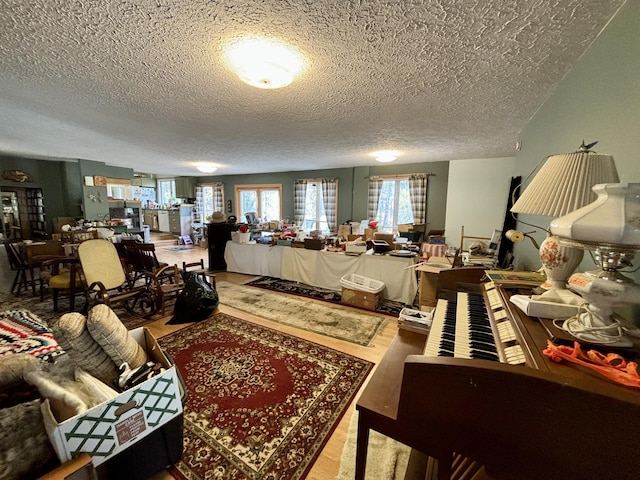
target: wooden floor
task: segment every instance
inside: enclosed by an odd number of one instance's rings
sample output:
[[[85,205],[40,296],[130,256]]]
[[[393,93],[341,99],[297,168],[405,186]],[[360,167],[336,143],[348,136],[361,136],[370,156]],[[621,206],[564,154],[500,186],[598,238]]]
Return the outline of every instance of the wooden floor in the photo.
[[[350,354],[377,364],[386,351],[397,330],[397,324],[394,318],[390,317],[385,327],[374,340],[371,346],[366,347],[342,341],[269,321],[226,306],[220,305],[219,311],[311,341],[318,343],[342,352]],[[356,398],[342,419],[306,478],[313,480],[334,480],[339,470],[341,453],[344,445],[351,416],[355,408]],[[187,250],[175,251],[169,250],[159,241],[156,245],[156,254],[160,261],[181,266],[183,261],[188,262],[196,261],[203,257],[206,266],[208,265],[207,250],[198,246]],[[153,334],[157,338],[189,325],[165,325],[166,318],[147,325]],[[216,281],[225,281],[233,283],[245,283],[256,277],[236,273],[220,272],[216,276]],[[153,480],[165,480],[174,478],[166,472],[160,472],[152,477]],[[338,309],[352,310],[350,306],[334,305]]]

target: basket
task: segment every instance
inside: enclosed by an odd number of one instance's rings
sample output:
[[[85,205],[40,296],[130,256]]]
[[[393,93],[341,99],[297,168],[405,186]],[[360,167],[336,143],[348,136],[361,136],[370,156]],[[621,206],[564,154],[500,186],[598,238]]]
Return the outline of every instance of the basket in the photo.
[[[351,289],[364,291],[372,293],[380,293],[385,287],[384,282],[356,274],[346,274],[341,278],[340,282],[342,286]]]

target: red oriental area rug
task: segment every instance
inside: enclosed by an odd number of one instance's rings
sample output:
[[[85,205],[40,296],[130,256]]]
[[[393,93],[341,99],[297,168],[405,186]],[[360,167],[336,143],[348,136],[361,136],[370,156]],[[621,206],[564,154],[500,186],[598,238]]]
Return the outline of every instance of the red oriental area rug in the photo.
[[[174,476],[190,480],[210,478],[239,479],[301,479],[305,476],[373,366],[370,362],[264,327],[219,313],[213,317],[160,339],[160,343],[174,359],[184,379],[187,391],[184,419],[184,453],[181,461],[170,471]]]

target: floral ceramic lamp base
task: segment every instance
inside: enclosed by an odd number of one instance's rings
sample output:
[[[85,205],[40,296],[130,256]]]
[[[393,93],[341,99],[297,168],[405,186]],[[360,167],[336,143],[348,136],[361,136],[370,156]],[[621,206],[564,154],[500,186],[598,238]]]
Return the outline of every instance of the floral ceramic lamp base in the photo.
[[[555,290],[566,290],[568,280],[571,275],[580,264],[585,252],[581,249],[562,245],[559,238],[552,235],[548,235],[540,246],[540,258],[543,269],[547,277],[547,282],[551,287],[547,293],[549,297],[556,296]]]

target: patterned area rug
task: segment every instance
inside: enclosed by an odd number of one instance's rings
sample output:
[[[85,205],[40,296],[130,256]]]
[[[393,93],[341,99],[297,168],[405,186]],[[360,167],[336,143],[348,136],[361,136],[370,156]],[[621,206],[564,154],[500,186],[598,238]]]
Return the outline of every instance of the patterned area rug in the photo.
[[[320,288],[300,283],[272,277],[262,277],[246,284],[257,287],[301,296],[325,301],[333,303],[341,303],[341,292]],[[405,305],[400,302],[391,300],[383,299],[376,309],[376,312],[392,316],[397,317],[402,309]]]
[[[54,338],[53,334],[44,321],[30,311],[21,309],[13,309],[0,312],[0,356],[11,354],[28,353],[44,361],[48,361],[63,352],[60,346]]]
[[[216,287],[221,303],[239,310],[253,314],[262,318],[356,344],[368,346],[387,322],[387,317],[372,312],[368,314],[364,311],[346,307],[341,308],[293,295],[284,295],[267,290],[250,286],[233,284],[226,282],[217,282]]]
[[[188,393],[185,409],[185,446],[182,460],[170,471],[175,477],[191,480],[220,478],[225,480],[302,479],[308,471],[374,364],[341,352],[220,313],[211,318],[161,338],[160,343],[174,359],[184,379]]]
[[[18,309],[28,310],[47,324],[57,320],[61,316],[69,310],[69,305],[68,298],[60,298],[59,303],[59,312],[53,312],[53,303],[51,297],[46,295],[41,302],[39,296],[33,296],[29,294],[23,294],[17,298],[14,294],[0,293],[0,312]],[[159,313],[153,316],[147,318],[134,315],[123,309],[114,310],[120,319],[129,330],[134,329],[161,318]],[[84,303],[84,299],[80,297],[76,297],[76,310],[81,310]],[[173,306],[167,306],[167,312],[173,312]]]

